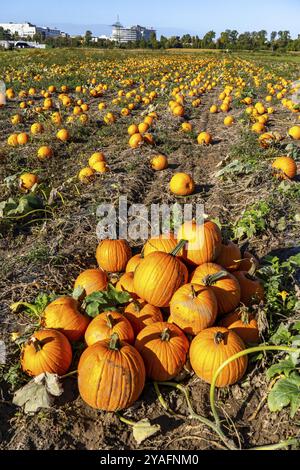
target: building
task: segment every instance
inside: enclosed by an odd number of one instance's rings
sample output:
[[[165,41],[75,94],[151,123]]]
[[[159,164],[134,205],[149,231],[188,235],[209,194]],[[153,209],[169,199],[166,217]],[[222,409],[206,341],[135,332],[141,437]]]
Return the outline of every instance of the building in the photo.
[[[135,42],[144,39],[145,41],[149,41],[153,33],[156,34],[156,30],[152,28],[147,28],[139,25],[130,27],[124,27],[118,20],[112,27],[112,40],[121,43]]]
[[[40,27],[32,24],[28,22],[22,23],[15,23],[9,22],[11,23],[0,23],[0,25],[4,30],[8,30],[12,35],[17,34],[22,38],[33,38],[36,34],[40,34],[43,38],[43,39],[50,38],[60,37],[62,34],[60,30],[56,29],[52,29],[48,27]]]

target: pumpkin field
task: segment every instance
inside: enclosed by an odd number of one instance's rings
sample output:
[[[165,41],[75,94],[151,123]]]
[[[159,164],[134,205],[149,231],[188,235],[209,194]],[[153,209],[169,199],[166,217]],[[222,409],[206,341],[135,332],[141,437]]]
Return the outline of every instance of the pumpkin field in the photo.
[[[0,98],[0,213],[0,450],[183,450],[298,449],[300,432],[300,275],[300,56],[296,54],[202,52],[198,51],[104,51],[81,48],[13,51],[0,52],[0,77],[7,87]],[[129,207],[138,203],[150,211],[156,205],[204,205],[204,221],[185,220],[175,233],[176,213],[172,214],[171,229],[154,238],[98,239],[99,205],[109,204],[116,208],[125,196]]]

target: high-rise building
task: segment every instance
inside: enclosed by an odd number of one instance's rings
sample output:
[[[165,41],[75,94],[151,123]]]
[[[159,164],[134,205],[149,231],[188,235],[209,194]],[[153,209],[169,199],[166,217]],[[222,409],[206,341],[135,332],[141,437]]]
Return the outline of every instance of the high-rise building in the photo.
[[[156,30],[152,28],[148,28],[138,25],[130,27],[124,27],[118,20],[112,27],[112,40],[121,43],[135,42],[143,39],[147,41],[150,40],[152,33],[156,34]]]

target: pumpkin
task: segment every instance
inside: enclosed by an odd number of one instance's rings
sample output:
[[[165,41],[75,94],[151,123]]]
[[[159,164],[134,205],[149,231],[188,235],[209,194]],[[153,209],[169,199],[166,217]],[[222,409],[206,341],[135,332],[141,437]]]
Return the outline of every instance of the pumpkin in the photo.
[[[131,136],[129,142],[129,146],[133,149],[137,149],[143,142],[143,137],[140,133],[136,133]]]
[[[245,309],[240,309],[228,315],[221,320],[219,324],[224,327],[228,329],[233,331],[240,336],[241,339],[246,343],[252,344],[256,344],[260,342],[260,338],[258,326],[257,322],[254,315],[250,314],[246,307]]]
[[[132,256],[131,248],[126,240],[102,240],[98,245],[96,253],[96,257],[99,267],[103,269],[107,272],[115,273],[118,272],[124,272],[126,268],[128,262]]]
[[[163,322],[163,317],[161,312],[159,308],[152,305],[148,303],[141,299],[138,299],[133,302],[129,304],[126,308],[124,312],[124,316],[128,319],[132,326],[136,337],[140,332],[143,329],[147,326],[159,322]]]
[[[215,327],[204,330],[196,336],[192,342],[190,349],[190,359],[191,365],[197,376],[206,382],[211,384],[215,373],[222,364],[228,359],[234,355],[244,350],[245,346],[242,340],[234,331],[221,327]],[[225,367],[218,377],[216,384],[217,387],[224,387],[235,384],[243,377],[246,371],[248,363],[246,355],[234,361]]]
[[[137,297],[134,290],[134,273],[132,272],[128,272],[123,275],[118,282],[116,286],[116,290],[121,292],[124,291],[129,293],[133,299]]]
[[[296,125],[289,129],[289,133],[288,131],[290,137],[291,137],[295,140],[300,140],[300,126],[298,125]]]
[[[168,168],[168,158],[163,155],[157,155],[151,159],[151,167],[156,171],[160,171],[164,170]]]
[[[136,349],[140,352],[145,364],[147,376],[154,381],[168,381],[178,376],[186,362],[189,347],[189,343],[183,332],[175,325],[169,323],[159,322],[148,326],[141,331],[137,337],[135,345]]]
[[[187,334],[196,335],[204,329],[214,325],[217,317],[218,309],[218,304],[215,295],[211,289],[202,286],[190,284],[186,284],[177,291],[172,298],[170,305],[170,310],[172,322],[182,329]]]
[[[109,412],[121,411],[132,406],[142,393],[145,383],[145,368],[143,360],[137,350],[132,346],[119,340],[118,335],[114,334],[110,340],[102,341],[91,346],[85,350],[80,359],[78,367],[78,385],[80,394],[83,400],[92,408]]]
[[[178,288],[187,283],[188,277],[188,272],[186,267],[176,256],[181,249],[183,244],[181,242],[171,254],[160,252],[154,252],[147,256],[137,267],[134,274],[134,289],[137,295],[152,305],[159,307],[168,307],[172,297]]]
[[[29,138],[28,134],[24,133],[19,133],[17,137],[17,141],[19,145],[25,145],[29,142]]]
[[[233,116],[227,116],[224,120],[224,125],[230,127],[228,126],[232,126],[233,125],[235,121]]]
[[[265,297],[264,288],[260,281],[252,274],[250,269],[250,272],[238,271],[233,274],[238,281],[240,285],[241,291],[241,302],[246,306],[251,306],[254,302],[258,302],[264,301]]]
[[[39,148],[38,151],[37,155],[38,159],[42,161],[50,159],[52,156],[53,158],[53,151],[50,147],[44,146],[43,146]]]
[[[66,129],[62,129],[58,131],[56,135],[57,139],[63,142],[65,142],[69,140],[70,138],[70,134],[68,130]]]
[[[197,140],[199,145],[207,145],[211,144],[213,139],[211,134],[207,132],[201,132],[198,136]]]
[[[144,257],[142,253],[141,253],[132,257],[128,262],[126,268],[126,272],[134,272],[137,267],[140,263]]]
[[[192,177],[189,175],[185,173],[176,173],[172,178],[170,184],[170,191],[174,194],[178,196],[185,196],[193,194],[193,193],[195,189],[195,183]]]
[[[238,270],[243,271],[247,271],[247,272],[251,270],[254,265],[256,270],[257,269],[258,269],[260,264],[259,260],[252,254],[249,252],[245,251],[242,256],[243,258],[241,261],[240,265]]]
[[[235,277],[220,266],[213,263],[205,263],[197,268],[193,273],[191,281],[194,284],[202,285],[210,288],[214,293],[217,299],[218,305],[218,311],[219,315],[223,315],[229,313],[237,308],[240,302],[241,296],[241,291],[239,283]]]
[[[23,173],[20,177],[19,183],[19,187],[22,192],[26,192],[31,190],[39,181],[39,179],[37,175],[30,173]]]
[[[234,243],[230,241],[226,242],[224,242],[221,247],[221,252],[219,256],[218,256],[216,260],[216,264],[218,264],[225,268],[226,270],[230,272],[238,270],[240,265],[242,256],[241,253],[240,248]]]
[[[144,257],[148,256],[150,254],[158,251],[160,252],[169,253],[176,248],[176,247],[178,243],[173,234],[171,232],[170,234],[162,235],[156,238],[153,238],[147,241],[144,247],[143,251]]]
[[[112,312],[108,312],[102,313],[95,318],[93,320],[89,325],[85,333],[85,340],[87,345],[90,346],[100,341],[107,340],[115,333],[117,333],[120,340],[128,343],[133,345],[135,337],[133,329],[129,321],[120,313],[111,311]]]
[[[295,161],[292,157],[283,156],[278,158],[273,162],[272,168],[276,170],[276,176],[283,179],[293,179],[296,177],[297,173],[297,166]]]
[[[131,136],[135,135],[133,134],[138,134],[139,132],[138,126],[134,124],[133,124],[129,126],[128,129],[128,134]]]
[[[72,360],[72,351],[71,346],[67,338],[59,331],[46,329],[48,330],[41,330],[35,333],[34,334],[23,348],[21,355],[21,365],[24,372],[30,376],[34,377],[46,372],[62,376],[66,374],[70,367]]]
[[[89,166],[92,168],[94,168],[94,165],[97,163],[102,162],[106,162],[106,160],[105,155],[101,152],[97,152],[93,154],[92,155],[89,159]]]
[[[84,289],[85,296],[89,296],[91,294],[95,292],[102,291],[106,290],[108,283],[108,279],[106,274],[103,270],[97,269],[90,269],[84,271],[80,273],[75,282],[74,289],[80,288],[80,287]]]
[[[198,265],[214,261],[221,253],[222,245],[222,236],[219,227],[214,222],[208,221],[199,226],[196,222],[192,221],[183,224],[179,229],[177,237],[180,239],[187,241],[183,251],[183,258],[193,265]]]
[[[78,341],[83,337],[90,321],[87,317],[81,314],[78,309],[78,302],[71,297],[65,296],[57,299],[47,306],[43,313],[42,322],[43,326],[48,329],[51,328],[61,331],[71,341]]]
[[[92,168],[88,167],[85,167],[79,172],[78,177],[81,183],[85,184],[89,184],[90,183],[94,180],[95,176],[95,172]]]

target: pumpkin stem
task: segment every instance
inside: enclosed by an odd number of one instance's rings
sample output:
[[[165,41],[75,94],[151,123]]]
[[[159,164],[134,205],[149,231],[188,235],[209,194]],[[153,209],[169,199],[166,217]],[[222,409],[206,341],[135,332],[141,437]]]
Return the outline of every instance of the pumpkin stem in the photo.
[[[161,337],[162,341],[164,341],[169,342],[171,337],[171,331],[167,328],[162,332]]]
[[[253,277],[251,278],[255,277],[256,272],[257,268],[254,258],[252,258],[250,259],[251,265],[251,267],[249,271],[248,272],[249,276]]]
[[[173,256],[177,256],[178,254],[184,247],[187,242],[187,240],[181,240],[178,244],[170,254]]]
[[[37,353],[41,351],[42,351],[42,342],[37,339],[36,337],[32,337],[30,340],[30,344],[32,344],[34,346],[35,350]]]
[[[114,333],[111,337],[109,345],[109,349],[115,351],[119,351],[120,349],[120,344],[119,335],[116,333]]]
[[[198,296],[197,295],[194,285],[192,283],[191,288],[193,300],[194,299]]]
[[[114,327],[115,323],[115,321],[111,313],[108,313],[107,316],[107,324],[110,329],[112,329]]]
[[[136,312],[140,312],[142,309],[142,305],[136,300],[133,301],[134,308]]]
[[[228,276],[228,272],[224,271],[220,271],[220,272],[206,276],[203,280],[204,285],[207,287],[214,285],[217,281],[223,279],[223,278]]]
[[[224,340],[225,338],[225,334],[221,332],[217,332],[215,335],[214,340],[215,344],[217,345],[221,344]]]

